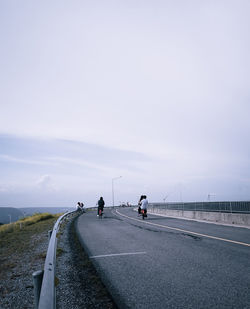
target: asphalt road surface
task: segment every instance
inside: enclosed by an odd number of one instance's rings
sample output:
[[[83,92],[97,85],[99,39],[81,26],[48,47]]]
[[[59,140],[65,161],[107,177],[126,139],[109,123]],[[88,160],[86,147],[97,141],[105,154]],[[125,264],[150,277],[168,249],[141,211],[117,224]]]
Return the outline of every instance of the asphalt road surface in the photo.
[[[132,208],[120,208],[111,210],[105,209],[105,218],[99,219],[96,215],[96,211],[89,211],[78,218],[76,227],[82,244],[92,260],[119,308],[165,308],[241,308],[250,309],[250,229],[218,225],[150,215],[143,221]]]

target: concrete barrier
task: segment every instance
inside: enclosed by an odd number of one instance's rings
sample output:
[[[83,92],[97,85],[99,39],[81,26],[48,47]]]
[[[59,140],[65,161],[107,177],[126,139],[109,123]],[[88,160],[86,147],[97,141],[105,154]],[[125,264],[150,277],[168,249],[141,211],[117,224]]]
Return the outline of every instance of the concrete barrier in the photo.
[[[149,206],[148,208],[148,212],[157,214],[164,215],[171,217],[179,217],[196,220],[202,220],[206,221],[222,223],[240,225],[245,226],[249,226],[250,228],[250,214],[236,213],[211,212],[201,211],[195,211],[189,210],[191,211],[183,210],[176,210],[166,209],[162,207]]]

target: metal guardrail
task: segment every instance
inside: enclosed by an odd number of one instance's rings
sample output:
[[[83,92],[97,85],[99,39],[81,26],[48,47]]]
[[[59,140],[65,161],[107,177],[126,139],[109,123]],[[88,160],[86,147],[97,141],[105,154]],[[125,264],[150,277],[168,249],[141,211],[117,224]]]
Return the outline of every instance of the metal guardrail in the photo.
[[[60,224],[65,217],[70,214],[71,214],[77,211],[75,210],[66,213],[59,217],[54,226],[50,239],[49,243],[44,267],[44,271],[38,271],[33,274],[35,293],[35,308],[42,309],[55,309],[56,307],[55,279],[56,259],[57,238],[57,234],[59,230]],[[41,286],[41,291],[40,289]]]
[[[195,211],[220,212],[233,213],[250,213],[250,201],[223,201],[221,202],[200,202],[178,203],[152,203],[148,206],[163,208],[169,210],[174,210]]]

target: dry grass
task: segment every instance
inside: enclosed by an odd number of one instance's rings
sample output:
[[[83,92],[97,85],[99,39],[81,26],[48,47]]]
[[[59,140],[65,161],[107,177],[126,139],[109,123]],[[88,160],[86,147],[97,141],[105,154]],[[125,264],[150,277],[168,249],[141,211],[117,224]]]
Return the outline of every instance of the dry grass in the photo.
[[[58,217],[58,215],[53,215],[49,213],[37,213],[33,215],[28,217],[23,218],[13,223],[1,225],[0,228],[0,237],[1,237],[8,233],[18,232],[22,229],[27,226],[32,225],[41,221],[47,220],[53,218],[55,218],[54,219]]]
[[[5,270],[12,267],[7,262],[10,256],[14,254],[15,255],[22,254],[26,251],[31,251],[37,244],[38,240],[37,235],[43,233],[45,238],[49,229],[52,229],[55,222],[60,215],[54,215],[45,213],[43,214],[36,214],[32,216],[22,219],[14,223],[2,225],[0,227],[0,273],[4,267]]]

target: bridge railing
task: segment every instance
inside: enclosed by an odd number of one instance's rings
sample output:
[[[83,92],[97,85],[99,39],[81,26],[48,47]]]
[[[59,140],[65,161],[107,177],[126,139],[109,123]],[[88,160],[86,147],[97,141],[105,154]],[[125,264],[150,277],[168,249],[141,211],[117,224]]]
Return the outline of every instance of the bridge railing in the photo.
[[[199,202],[177,203],[151,203],[150,206],[153,207],[157,207],[170,210],[174,210],[195,211],[200,211],[217,212],[238,213],[250,213],[250,201],[222,201],[220,202]]]
[[[38,271],[33,274],[35,298],[35,308],[42,309],[55,309],[56,307],[55,281],[56,257],[57,240],[57,236],[59,231],[60,225],[65,217],[76,212],[76,210],[70,211],[66,213],[59,217],[54,226],[51,234],[49,243],[44,267],[44,271]]]

